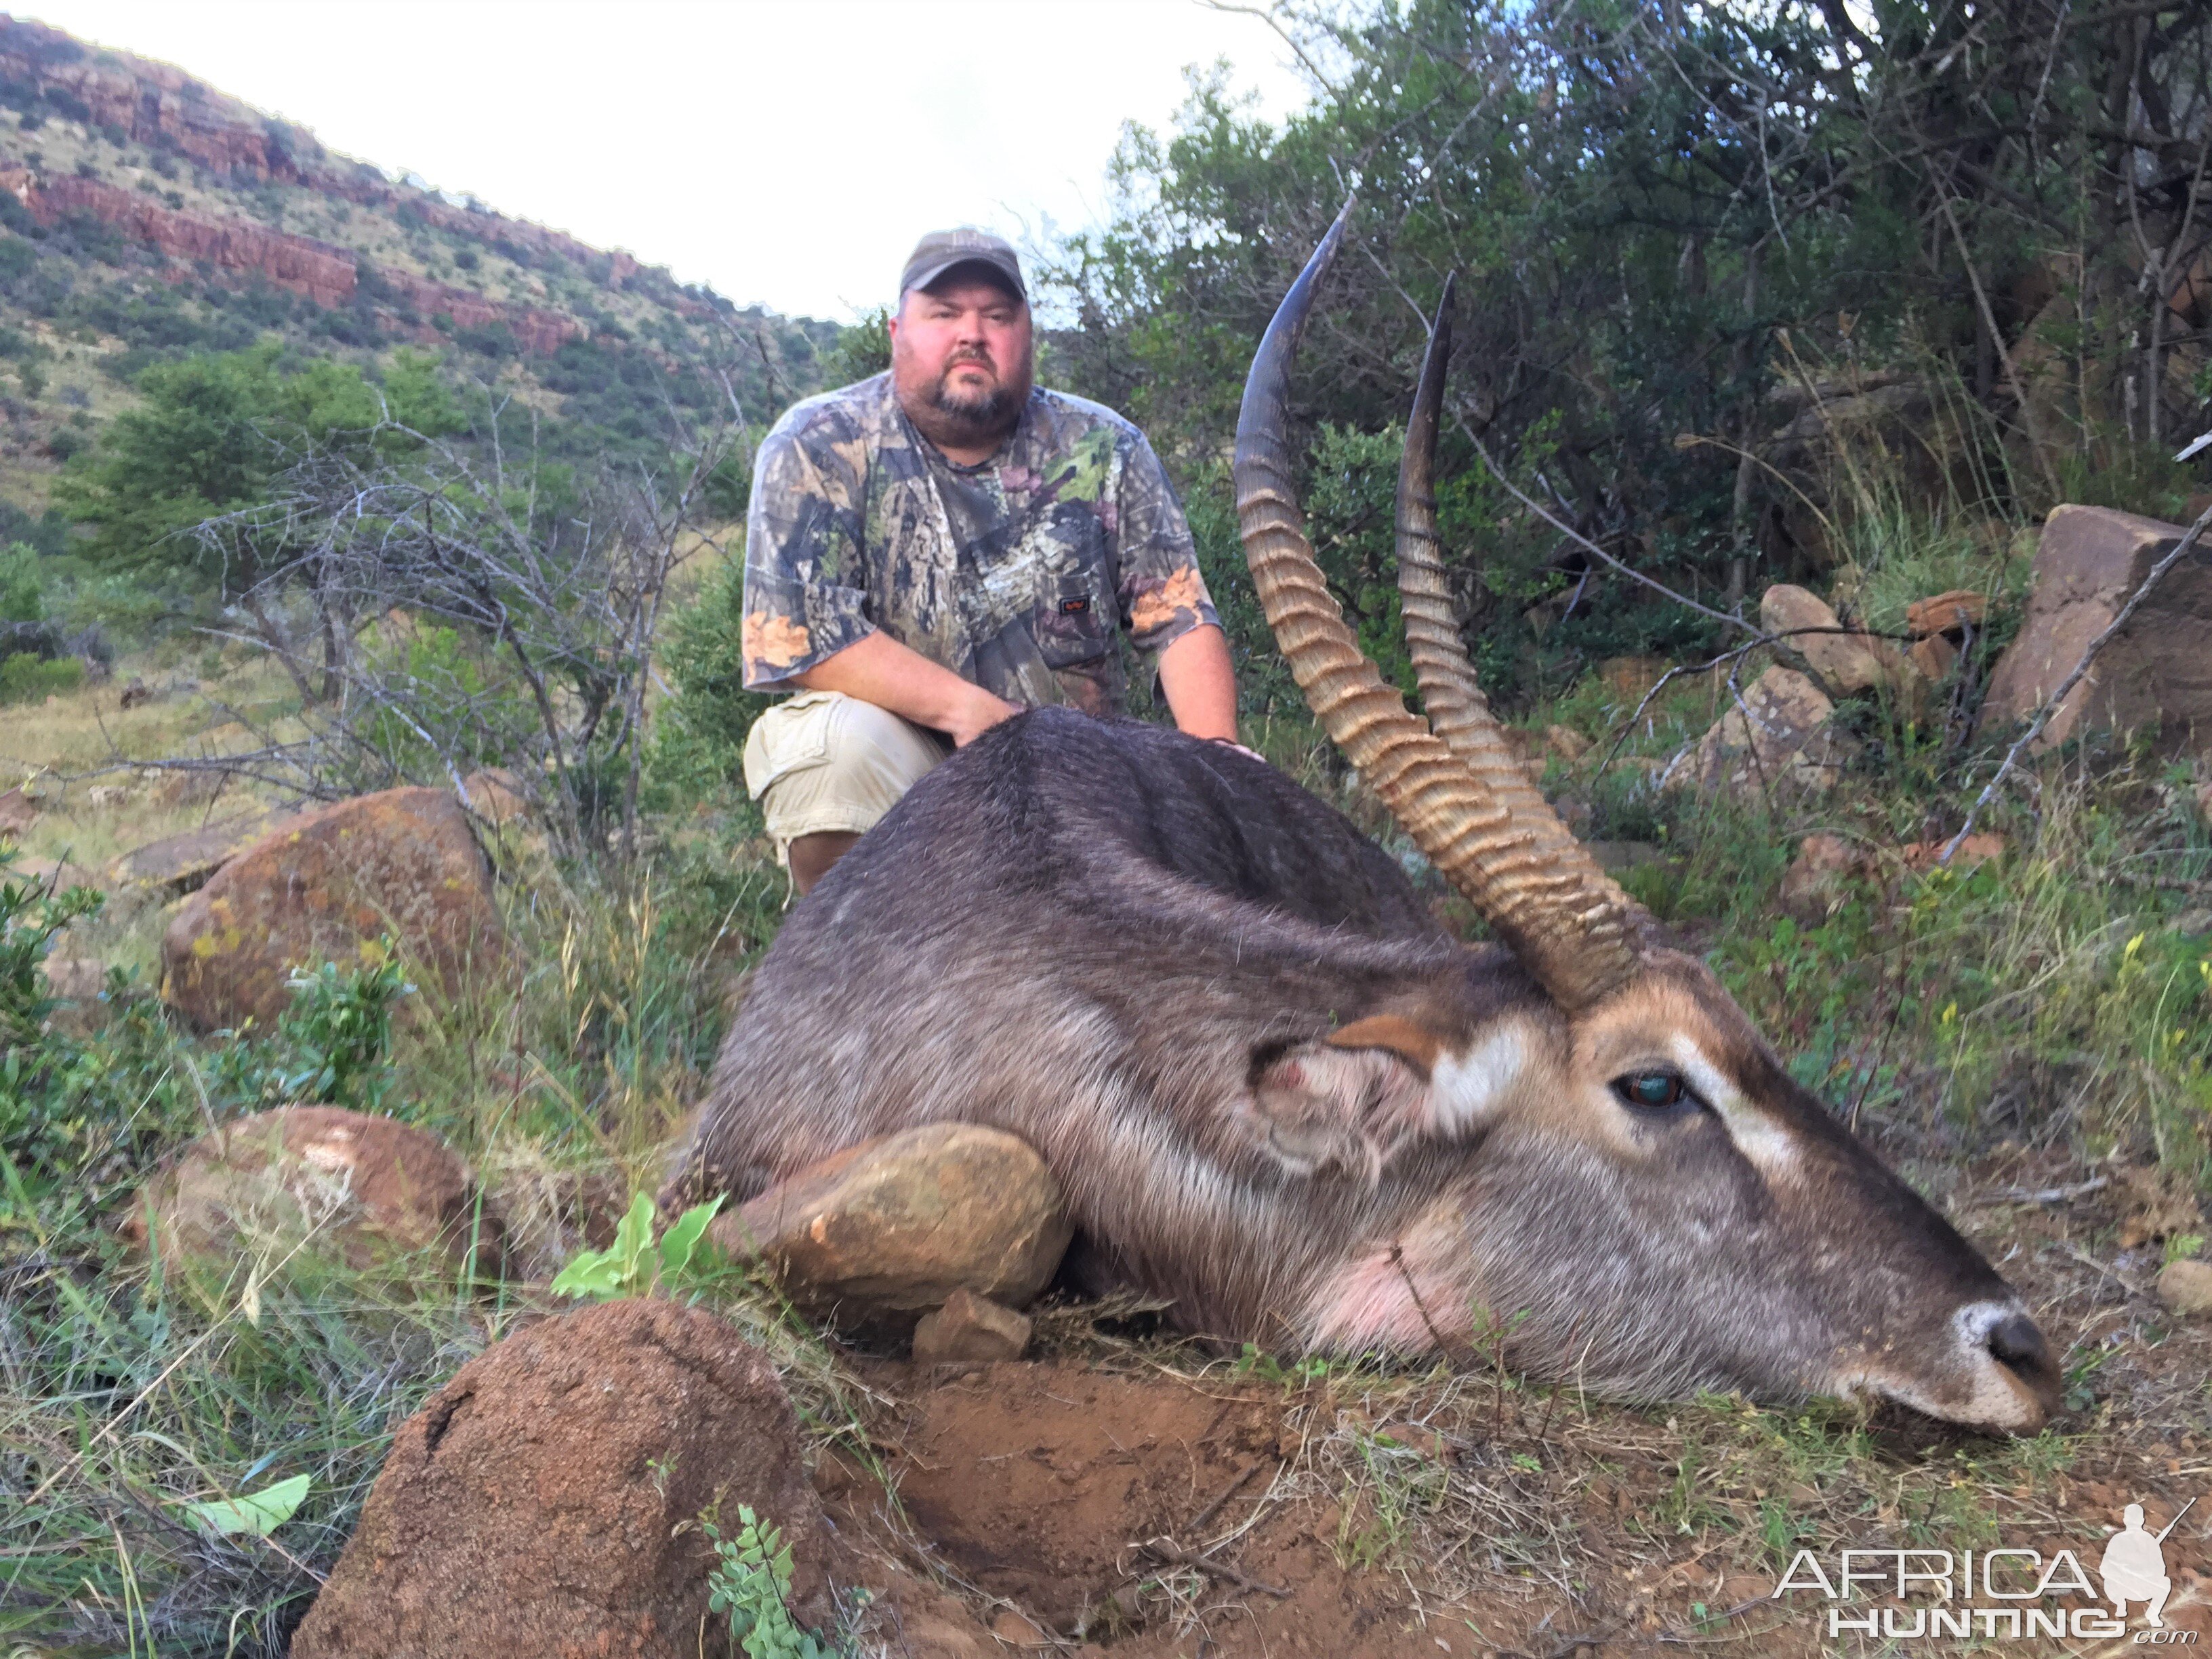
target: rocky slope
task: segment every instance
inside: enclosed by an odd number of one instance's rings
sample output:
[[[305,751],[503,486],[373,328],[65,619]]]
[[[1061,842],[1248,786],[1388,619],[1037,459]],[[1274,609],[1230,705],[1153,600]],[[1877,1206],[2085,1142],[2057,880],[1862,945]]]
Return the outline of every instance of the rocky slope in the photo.
[[[167,65],[88,46],[51,27],[0,15],[0,356],[13,363],[13,387],[0,380],[0,497],[33,507],[43,494],[40,475],[82,445],[101,418],[129,400],[128,383],[146,361],[191,349],[233,349],[272,334],[314,353],[367,354],[403,344],[441,349],[461,372],[501,382],[532,405],[641,441],[649,436],[669,376],[715,356],[735,363],[739,396],[763,411],[811,385],[830,326],[736,310],[706,289],[684,287],[663,270],[328,151],[308,132],[259,113]]]

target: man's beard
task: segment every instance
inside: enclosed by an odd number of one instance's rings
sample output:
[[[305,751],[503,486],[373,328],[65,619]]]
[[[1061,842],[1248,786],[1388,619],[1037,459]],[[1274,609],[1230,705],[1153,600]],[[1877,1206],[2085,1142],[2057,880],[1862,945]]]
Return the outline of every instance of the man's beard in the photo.
[[[975,448],[1005,438],[1017,424],[1029,390],[1025,380],[1019,386],[1002,380],[987,390],[958,392],[951,386],[951,377],[963,366],[975,362],[989,369],[988,360],[968,355],[949,362],[927,396],[926,410],[915,411],[916,423],[934,443]]]

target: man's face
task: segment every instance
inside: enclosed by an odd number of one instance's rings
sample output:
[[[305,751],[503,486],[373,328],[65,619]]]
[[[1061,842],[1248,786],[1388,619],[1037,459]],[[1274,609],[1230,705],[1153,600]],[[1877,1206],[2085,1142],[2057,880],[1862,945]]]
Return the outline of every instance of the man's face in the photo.
[[[995,442],[1012,428],[1031,388],[1032,326],[1027,306],[995,283],[956,270],[929,289],[908,289],[890,326],[893,388],[909,417],[933,441],[961,448]]]

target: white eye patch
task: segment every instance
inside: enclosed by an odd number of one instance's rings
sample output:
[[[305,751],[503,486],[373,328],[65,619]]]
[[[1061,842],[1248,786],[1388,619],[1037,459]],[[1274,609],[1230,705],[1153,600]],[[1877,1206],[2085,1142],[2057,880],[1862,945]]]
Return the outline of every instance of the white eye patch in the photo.
[[[1521,1028],[1510,1024],[1492,1032],[1462,1054],[1440,1054],[1432,1069],[1425,1127],[1428,1133],[1446,1139],[1466,1133],[1495,1110],[1518,1081],[1528,1063],[1528,1048]]]
[[[1678,1032],[1669,1042],[1669,1052],[1688,1085],[1716,1113],[1740,1152],[1765,1175],[1780,1175],[1796,1168],[1797,1151],[1791,1135],[1780,1125],[1753,1104],[1688,1036]]]

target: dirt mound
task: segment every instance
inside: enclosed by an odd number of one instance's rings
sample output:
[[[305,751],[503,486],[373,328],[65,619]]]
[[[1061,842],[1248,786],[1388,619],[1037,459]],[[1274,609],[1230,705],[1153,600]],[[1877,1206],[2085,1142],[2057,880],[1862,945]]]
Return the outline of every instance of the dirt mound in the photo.
[[[1121,1374],[1066,1364],[1003,1364],[930,1386],[922,1370],[904,1380],[887,1370],[878,1386],[903,1389],[903,1419],[881,1431],[878,1442],[910,1523],[951,1577],[1012,1605],[997,1613],[992,1632],[1021,1648],[1073,1641],[1109,1644],[1116,1659],[1160,1659],[1190,1652],[1201,1631],[1209,1655],[1437,1656],[1436,1636],[1409,1617],[1404,1586],[1394,1574],[1346,1570],[1322,1532],[1329,1517],[1288,1495],[1282,1473],[1298,1450],[1284,1390],[1156,1374]],[[921,1586],[911,1579],[878,1587],[902,1623],[933,1611],[926,1601],[906,1607]],[[839,1502],[851,1531],[866,1528],[874,1490],[859,1482]]]
[[[713,1316],[661,1301],[623,1301],[538,1322],[470,1362],[401,1429],[356,1532],[293,1644],[295,1659],[368,1659],[368,1656],[664,1656],[668,1659],[731,1651],[708,1621],[708,1577],[714,1553],[695,1522],[719,1501],[726,1533],[735,1533],[738,1504],[781,1526],[795,1557],[793,1611],[810,1625],[828,1622],[825,1528],[805,1471],[792,1406],[767,1358]]]

